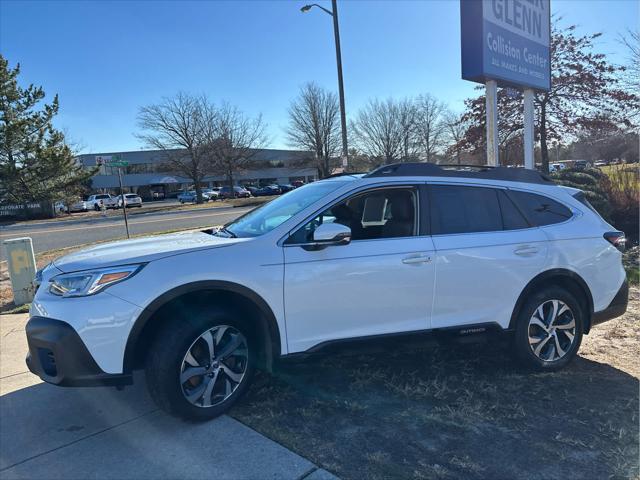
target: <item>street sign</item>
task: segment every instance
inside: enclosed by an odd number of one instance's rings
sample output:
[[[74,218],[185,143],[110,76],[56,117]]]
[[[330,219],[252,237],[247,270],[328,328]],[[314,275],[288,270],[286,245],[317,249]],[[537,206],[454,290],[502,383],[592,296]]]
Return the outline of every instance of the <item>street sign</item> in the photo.
[[[105,165],[117,167],[121,167],[130,165],[128,161],[123,161],[121,155],[105,155],[101,156],[95,156],[96,165]]]
[[[462,70],[462,78],[476,82],[485,83],[489,80],[496,80],[499,86],[523,87],[546,91],[550,89],[551,74],[550,67],[550,0],[461,0]]]

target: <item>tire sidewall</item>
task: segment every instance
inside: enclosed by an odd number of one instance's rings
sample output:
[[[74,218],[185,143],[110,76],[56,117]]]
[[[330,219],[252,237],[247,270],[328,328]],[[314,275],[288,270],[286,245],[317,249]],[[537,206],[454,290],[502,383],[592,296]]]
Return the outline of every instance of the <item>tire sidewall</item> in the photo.
[[[154,351],[149,357],[147,363],[147,380],[152,396],[157,396],[158,402],[163,409],[188,419],[197,420],[204,420],[216,417],[227,411],[247,390],[254,374],[257,357],[256,341],[246,324],[236,319],[232,313],[225,310],[211,309],[197,314],[188,319],[181,319],[177,322],[171,322],[161,334],[164,338],[158,338],[154,350],[160,347],[161,351]],[[184,397],[179,379],[183,360],[188,350],[200,335],[206,331],[218,325],[227,325],[235,328],[244,335],[247,342],[248,354],[248,362],[245,374],[241,382],[231,396],[219,404],[209,407],[199,407],[192,404]]]
[[[564,367],[574,359],[581,344],[584,328],[584,309],[571,293],[561,288],[546,288],[535,293],[524,303],[518,314],[515,336],[515,346],[516,354],[526,366],[543,371],[554,371]],[[546,362],[538,358],[533,352],[529,344],[529,335],[528,331],[530,318],[541,304],[550,300],[560,300],[567,304],[573,313],[576,326],[576,332],[573,343],[565,356],[554,362]]]

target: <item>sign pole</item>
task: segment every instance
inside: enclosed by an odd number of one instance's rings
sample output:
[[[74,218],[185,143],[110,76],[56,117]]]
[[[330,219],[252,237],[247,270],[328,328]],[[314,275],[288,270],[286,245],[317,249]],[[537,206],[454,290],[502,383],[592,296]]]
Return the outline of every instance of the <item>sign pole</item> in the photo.
[[[121,168],[119,166],[118,169],[118,175],[120,191],[120,197],[122,200],[122,205],[124,218],[127,237],[128,240],[130,237],[129,231],[128,220],[126,210],[126,202],[123,191],[122,178]]]
[[[524,166],[528,169],[535,169],[534,160],[534,91],[531,89],[524,89]]]
[[[499,166],[498,134],[498,123],[497,100],[497,81],[493,80],[486,80],[486,125],[487,147],[487,165],[492,166]]]

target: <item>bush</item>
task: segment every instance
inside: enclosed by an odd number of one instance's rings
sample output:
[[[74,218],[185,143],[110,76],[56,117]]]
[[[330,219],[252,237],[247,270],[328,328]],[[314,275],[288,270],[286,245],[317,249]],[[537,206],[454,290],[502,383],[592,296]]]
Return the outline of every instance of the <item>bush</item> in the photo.
[[[584,170],[566,169],[552,175],[553,179],[558,183],[562,185],[583,190],[587,199],[605,220],[611,221],[612,217],[612,207],[607,193],[609,189],[609,178],[598,169],[588,169]]]
[[[626,165],[615,165],[608,168],[608,182],[603,183],[606,195],[609,200],[612,209],[611,216],[611,223],[624,232],[634,245],[638,243],[640,232],[640,192],[639,175],[637,167],[631,169]]]

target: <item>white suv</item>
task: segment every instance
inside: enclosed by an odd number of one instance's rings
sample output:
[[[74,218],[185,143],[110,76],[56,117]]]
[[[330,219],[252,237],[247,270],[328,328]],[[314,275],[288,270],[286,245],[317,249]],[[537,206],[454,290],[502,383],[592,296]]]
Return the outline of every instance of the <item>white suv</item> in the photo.
[[[363,176],[344,176],[308,184],[254,210],[218,230],[131,240],[101,245],[57,259],[37,275],[38,289],[26,328],[30,352],[27,366],[44,380],[62,386],[131,384],[133,370],[144,368],[150,393],[163,409],[185,417],[210,418],[227,410],[246,389],[256,367],[271,369],[277,359],[301,352],[313,352],[338,341],[430,331],[450,331],[462,335],[495,330],[509,335],[519,358],[528,366],[549,371],[565,366],[576,354],[583,336],[595,324],[620,315],[626,310],[628,290],[620,252],[625,234],[616,231],[591,208],[581,191],[558,186],[536,171],[501,168],[447,170],[431,164],[388,165]]]

